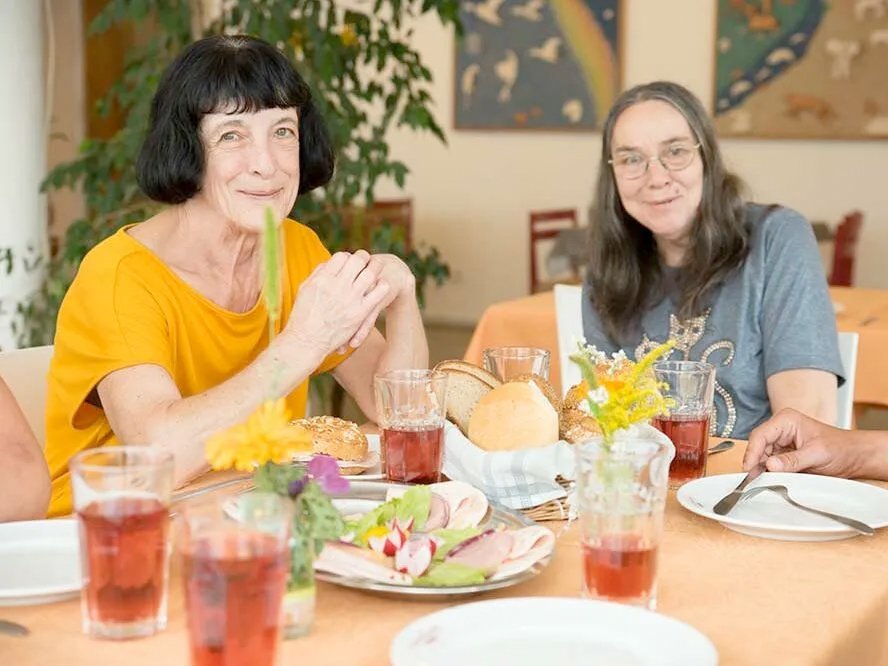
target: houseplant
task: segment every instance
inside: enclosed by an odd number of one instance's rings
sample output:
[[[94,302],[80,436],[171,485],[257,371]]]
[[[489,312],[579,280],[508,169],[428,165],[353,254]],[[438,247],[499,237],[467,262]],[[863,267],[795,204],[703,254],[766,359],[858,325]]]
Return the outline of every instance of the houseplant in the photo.
[[[83,192],[87,214],[70,225],[56,255],[50,261],[47,278],[40,292],[20,308],[24,323],[20,341],[27,346],[52,342],[58,307],[83,257],[92,247],[124,225],[149,218],[158,208],[139,192],[133,167],[147,124],[151,99],[163,69],[188,43],[203,36],[223,32],[245,32],[282,47],[312,87],[317,104],[330,129],[337,157],[337,171],[329,186],[298,199],[291,215],[316,229],[327,247],[334,251],[347,245],[343,216],[356,202],[372,202],[378,179],[389,178],[403,188],[409,168],[390,154],[387,139],[390,129],[401,127],[430,132],[443,142],[445,134],[433,116],[429,85],[433,76],[410,43],[412,19],[431,13],[458,31],[458,0],[378,0],[348,3],[324,0],[110,0],[89,26],[90,34],[99,34],[118,22],[132,22],[145,39],[128,53],[123,75],[96,105],[101,115],[117,107],[125,119],[123,127],[109,139],[87,138],[80,146],[78,158],[53,169],[43,183],[44,189],[75,188]],[[450,274],[436,249],[408,249],[396,231],[384,225],[373,235],[373,250],[398,253],[415,273],[420,303],[429,280],[441,285]]]

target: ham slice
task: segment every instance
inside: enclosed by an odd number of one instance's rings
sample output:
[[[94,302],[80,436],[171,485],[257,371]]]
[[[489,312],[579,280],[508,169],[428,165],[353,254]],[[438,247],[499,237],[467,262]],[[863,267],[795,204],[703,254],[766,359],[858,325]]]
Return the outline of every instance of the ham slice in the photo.
[[[521,529],[512,531],[513,544],[507,559],[499,566],[490,579],[495,580],[502,579],[528,569],[542,559],[552,553],[555,543],[555,535],[548,529],[541,526],[530,526]]]
[[[449,481],[432,485],[432,491],[443,498],[449,506],[449,517],[446,527],[450,529],[458,529],[478,526],[486,516],[489,506],[488,500],[482,491],[467,483],[458,481]]]
[[[448,508],[446,523],[431,527],[427,524],[423,529],[428,530],[444,527],[451,529],[456,529],[478,526],[486,516],[489,506],[488,500],[482,491],[467,483],[459,481],[449,481],[430,485],[432,496],[429,519],[429,523],[435,514],[435,496],[444,501]],[[388,488],[386,495],[386,501],[403,495],[407,491],[406,487]]]
[[[412,585],[412,579],[409,575],[396,571],[391,565],[388,559],[377,555],[372,551],[349,544],[328,542],[314,562],[315,570],[346,577],[362,577],[379,582]]]
[[[467,540],[452,549],[444,561],[455,562],[474,568],[483,570],[488,575],[498,570],[503,563],[508,557],[513,547],[513,538],[511,532],[489,530]]]

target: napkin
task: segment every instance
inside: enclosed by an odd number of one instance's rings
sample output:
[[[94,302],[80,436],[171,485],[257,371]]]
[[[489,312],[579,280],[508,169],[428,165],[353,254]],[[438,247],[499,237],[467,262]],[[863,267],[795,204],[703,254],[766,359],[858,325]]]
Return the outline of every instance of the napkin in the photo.
[[[469,483],[483,491],[488,498],[513,509],[526,509],[544,504],[549,501],[566,497],[568,493],[555,479],[559,476],[571,481],[576,479],[574,446],[561,439],[550,445],[517,451],[488,452],[476,446],[452,423],[445,421],[445,444],[443,472],[448,478]],[[669,460],[674,456],[674,446],[666,435],[645,422],[615,433],[615,440],[638,437],[649,438],[663,442],[671,449]]]
[[[448,478],[469,483],[483,491],[490,499],[513,509],[523,509],[541,505],[551,500],[566,497],[567,491],[555,480],[559,475],[571,481],[575,476],[575,463],[573,447],[563,440],[547,446],[515,451],[487,452],[474,445],[453,423],[445,420],[445,444],[443,472]]]

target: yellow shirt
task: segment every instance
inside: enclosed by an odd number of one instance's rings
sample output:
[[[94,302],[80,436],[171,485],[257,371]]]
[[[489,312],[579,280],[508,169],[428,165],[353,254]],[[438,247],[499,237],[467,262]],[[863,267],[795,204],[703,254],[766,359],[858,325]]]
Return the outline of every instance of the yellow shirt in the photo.
[[[134,365],[155,364],[166,369],[185,398],[219,385],[249,365],[268,344],[268,317],[263,298],[245,314],[224,310],[186,284],[159,257],[126,232],[127,226],[96,246],[85,256],[77,275],[65,297],[59,313],[54,352],[50,368],[47,401],[45,453],[53,482],[49,516],[72,512],[68,462],[74,454],[89,448],[118,443],[102,410],[85,400],[107,374]],[[282,276],[282,305],[281,326],[286,323],[299,285],[330,255],[312,230],[288,219],[283,223],[284,269]],[[306,380],[286,398],[294,418],[304,416],[309,385]],[[330,355],[315,372],[322,373],[336,367],[346,356]]]

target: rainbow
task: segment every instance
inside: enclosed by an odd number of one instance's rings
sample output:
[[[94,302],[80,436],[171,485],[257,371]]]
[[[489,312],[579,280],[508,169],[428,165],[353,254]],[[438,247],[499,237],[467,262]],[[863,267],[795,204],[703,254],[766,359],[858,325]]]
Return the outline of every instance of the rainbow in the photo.
[[[619,71],[614,50],[587,3],[582,0],[551,0],[550,5],[567,43],[581,68],[587,87],[595,105],[598,124],[603,123],[611,105],[619,91]]]

